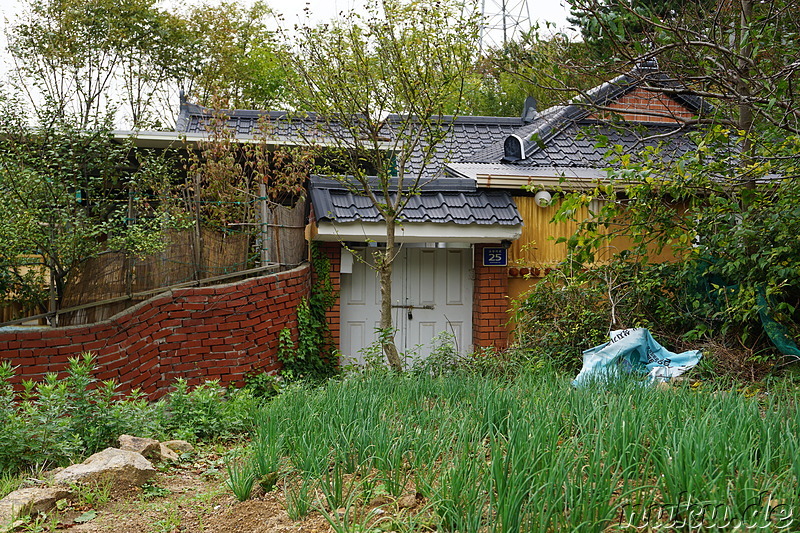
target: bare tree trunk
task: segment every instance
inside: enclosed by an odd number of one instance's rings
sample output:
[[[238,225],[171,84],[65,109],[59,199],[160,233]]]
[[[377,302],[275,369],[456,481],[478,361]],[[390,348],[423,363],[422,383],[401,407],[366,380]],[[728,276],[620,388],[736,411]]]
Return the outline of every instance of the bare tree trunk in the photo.
[[[752,38],[750,34],[753,8],[752,0],[741,0],[741,9],[738,47],[741,58],[738,65],[737,84],[737,91],[740,98],[738,128],[746,133],[742,143],[742,164],[747,166],[751,162],[753,148],[750,136],[754,123],[752,104],[750,100],[751,92],[748,80],[750,76],[750,67],[749,60],[752,60],[753,52]],[[747,188],[755,188],[755,180],[749,180],[745,183]]]
[[[403,369],[403,364],[394,341],[395,331],[392,318],[392,280],[393,264],[395,256],[395,229],[394,220],[387,217],[386,226],[386,233],[387,239],[385,252],[378,259],[378,271],[381,290],[381,315],[380,320],[381,342],[384,353],[391,368],[400,373]]]

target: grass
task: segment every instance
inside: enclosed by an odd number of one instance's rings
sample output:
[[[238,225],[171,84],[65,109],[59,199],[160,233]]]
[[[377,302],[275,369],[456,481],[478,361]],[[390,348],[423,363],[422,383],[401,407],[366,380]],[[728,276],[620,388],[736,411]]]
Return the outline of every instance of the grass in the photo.
[[[800,515],[800,418],[793,390],[753,396],[686,386],[662,390],[624,381],[611,385],[572,389],[568,379],[549,373],[521,376],[513,382],[465,374],[437,377],[382,374],[378,373],[330,382],[319,389],[293,388],[266,404],[255,419],[257,435],[251,453],[264,454],[261,472],[280,470],[291,516],[299,518],[316,507],[340,530],[365,528],[377,492],[392,501],[407,493],[423,495],[425,507],[405,514],[406,522],[447,531],[604,531],[617,528],[696,529],[698,520],[706,529],[792,529],[800,524],[793,518]]]

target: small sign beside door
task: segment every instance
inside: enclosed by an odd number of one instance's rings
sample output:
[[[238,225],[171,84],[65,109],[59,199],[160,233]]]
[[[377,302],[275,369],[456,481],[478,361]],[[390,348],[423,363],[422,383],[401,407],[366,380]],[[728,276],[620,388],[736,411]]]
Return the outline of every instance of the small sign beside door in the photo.
[[[483,248],[483,266],[507,266],[507,249],[503,247],[496,247],[488,248]]]

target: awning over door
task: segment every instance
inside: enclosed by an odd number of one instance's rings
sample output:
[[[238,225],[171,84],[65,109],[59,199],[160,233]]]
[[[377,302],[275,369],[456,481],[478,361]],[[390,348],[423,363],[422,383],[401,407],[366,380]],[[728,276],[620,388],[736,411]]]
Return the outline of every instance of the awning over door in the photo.
[[[410,197],[398,225],[396,234],[398,242],[448,242],[487,243],[518,239],[521,233],[522,219],[511,196],[505,191],[477,190],[473,180],[441,178],[423,185],[417,194]],[[324,241],[385,241],[385,222],[368,197],[358,194],[338,181],[319,177],[312,177],[310,191],[316,224],[314,239]]]

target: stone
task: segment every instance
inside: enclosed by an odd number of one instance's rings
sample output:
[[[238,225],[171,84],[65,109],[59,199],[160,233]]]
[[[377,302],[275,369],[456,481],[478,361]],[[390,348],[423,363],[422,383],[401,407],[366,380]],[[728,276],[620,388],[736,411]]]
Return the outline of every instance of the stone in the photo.
[[[180,458],[178,454],[163,443],[160,444],[159,459],[162,461],[174,461],[176,462],[180,460]]]
[[[44,513],[55,507],[57,501],[72,496],[71,491],[61,487],[34,487],[20,489],[10,493],[0,501],[0,531],[8,531],[16,520],[35,513]]]
[[[156,439],[144,438],[128,435],[121,435],[118,439],[120,445],[119,449],[136,452],[149,459],[156,458],[160,455],[160,443]]]
[[[80,483],[97,483],[111,481],[112,489],[117,491],[140,486],[155,476],[156,471],[151,462],[139,453],[115,448],[108,448],[91,456],[82,463],[69,466],[54,476],[54,481],[61,484]]]
[[[162,443],[162,445],[177,453],[177,454],[190,453],[194,452],[194,446],[188,442],[183,440],[170,440]]]
[[[408,494],[398,498],[397,505],[399,509],[409,509],[415,507],[417,503],[417,499],[415,494]]]

